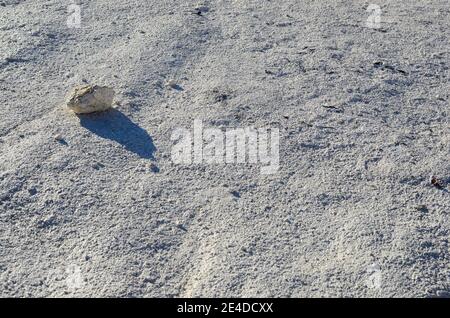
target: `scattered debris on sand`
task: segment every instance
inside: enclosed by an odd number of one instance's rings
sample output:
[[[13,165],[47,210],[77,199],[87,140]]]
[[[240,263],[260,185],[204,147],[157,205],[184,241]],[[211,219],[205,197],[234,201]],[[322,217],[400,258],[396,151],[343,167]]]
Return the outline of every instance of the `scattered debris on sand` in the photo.
[[[108,87],[95,85],[84,85],[73,88],[74,89],[70,94],[67,100],[67,107],[77,114],[84,114],[103,111],[110,109],[112,105],[115,93],[114,90]]]

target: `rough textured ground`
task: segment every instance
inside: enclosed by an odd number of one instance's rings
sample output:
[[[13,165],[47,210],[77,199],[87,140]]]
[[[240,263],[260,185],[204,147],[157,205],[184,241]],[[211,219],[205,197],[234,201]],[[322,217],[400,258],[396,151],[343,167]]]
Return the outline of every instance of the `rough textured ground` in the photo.
[[[450,186],[440,190],[428,184],[431,173],[450,182],[449,90],[450,86],[450,7],[447,0],[374,1],[382,7],[382,29],[366,28],[368,1],[257,0],[203,1],[210,10],[198,16],[193,1],[81,0],[82,28],[73,30],[66,26],[68,1],[38,0],[0,0],[0,297],[110,296],[131,297],[234,296],[316,297],[447,297],[450,292],[450,249],[449,240]],[[207,127],[279,127],[281,168],[277,174],[261,175],[259,165],[174,165],[171,160],[171,133],[177,127],[191,127],[194,119],[201,119]],[[63,108],[65,94],[75,85],[86,83],[114,86],[120,105],[113,111],[80,119]],[[380,285],[369,284],[371,264],[379,269]],[[165,81],[175,79],[180,89],[165,88]],[[53,139],[59,133],[64,141]]]

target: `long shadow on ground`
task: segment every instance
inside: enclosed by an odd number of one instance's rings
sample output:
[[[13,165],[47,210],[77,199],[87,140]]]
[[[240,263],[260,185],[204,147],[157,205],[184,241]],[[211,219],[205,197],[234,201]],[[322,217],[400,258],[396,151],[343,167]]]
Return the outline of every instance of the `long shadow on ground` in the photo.
[[[90,131],[103,138],[115,141],[124,146],[124,148],[136,154],[145,159],[154,159],[153,153],[157,150],[150,135],[143,129],[131,121],[128,117],[118,110],[112,109],[109,111],[84,115],[78,115],[81,125]]]

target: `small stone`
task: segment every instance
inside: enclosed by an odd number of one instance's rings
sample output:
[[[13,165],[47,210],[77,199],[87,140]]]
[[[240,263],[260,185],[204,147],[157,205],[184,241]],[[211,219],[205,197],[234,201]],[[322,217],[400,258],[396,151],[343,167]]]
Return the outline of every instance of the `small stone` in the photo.
[[[187,230],[183,223],[179,221],[176,222],[176,227],[186,232],[187,232]]]
[[[107,87],[95,85],[84,85],[82,86],[75,87],[73,91],[69,95],[67,101],[67,107],[77,114],[84,114],[103,111],[110,109],[112,105],[115,93],[113,89]]]
[[[430,183],[435,187],[439,189],[443,189],[444,187],[443,181],[439,179],[435,176],[431,176],[430,179]]]
[[[177,87],[177,85],[176,81],[171,79],[172,80],[168,80],[165,84],[166,87],[175,88]]]
[[[209,7],[204,5],[197,5],[195,8],[195,10],[199,13],[204,13],[209,12]]]

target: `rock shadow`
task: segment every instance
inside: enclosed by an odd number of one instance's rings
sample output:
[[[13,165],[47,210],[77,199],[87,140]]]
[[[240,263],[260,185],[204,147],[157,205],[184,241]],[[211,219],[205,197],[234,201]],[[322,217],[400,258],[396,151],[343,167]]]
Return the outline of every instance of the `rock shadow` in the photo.
[[[112,108],[111,110],[103,112],[88,114],[82,114],[78,115],[81,125],[93,133],[103,138],[115,141],[122,145],[125,149],[134,153],[145,159],[154,159],[154,154],[156,148],[150,135],[145,130],[134,123],[123,113]]]

